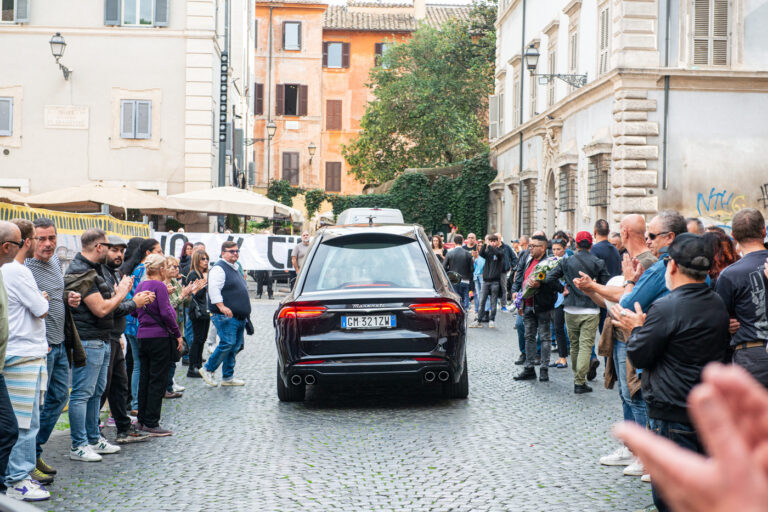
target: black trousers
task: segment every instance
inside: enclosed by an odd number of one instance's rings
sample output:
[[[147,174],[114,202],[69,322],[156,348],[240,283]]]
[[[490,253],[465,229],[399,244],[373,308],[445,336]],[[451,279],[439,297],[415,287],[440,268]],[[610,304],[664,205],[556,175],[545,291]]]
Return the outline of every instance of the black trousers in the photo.
[[[160,338],[139,338],[139,359],[141,367],[138,394],[138,420],[140,424],[149,427],[159,427],[162,404],[168,382],[168,375],[171,358],[171,341],[167,336]]]
[[[553,321],[554,331],[557,343],[559,358],[567,358],[569,355],[569,350],[568,343],[566,339],[565,326],[564,308],[562,305],[553,310]]]
[[[115,421],[116,427],[118,432],[125,432],[129,430],[131,425],[131,420],[127,413],[127,404],[130,400],[129,383],[125,360],[121,346],[119,341],[110,341],[111,348],[106,387],[101,399],[101,408],[108,399],[111,414]]]
[[[210,317],[206,316],[205,318],[193,320],[192,324],[193,328],[193,339],[192,346],[190,350],[190,361],[189,368],[196,368],[198,369],[202,367],[202,356],[204,345],[207,339],[210,323]]]
[[[273,296],[272,275],[271,271],[255,271],[254,279],[257,284],[257,295],[260,296],[262,295],[264,285],[266,285],[268,296]]]
[[[3,375],[0,375],[0,475],[5,475],[10,454],[18,438],[19,429],[15,414],[12,407]],[[6,488],[0,478],[0,488]]]

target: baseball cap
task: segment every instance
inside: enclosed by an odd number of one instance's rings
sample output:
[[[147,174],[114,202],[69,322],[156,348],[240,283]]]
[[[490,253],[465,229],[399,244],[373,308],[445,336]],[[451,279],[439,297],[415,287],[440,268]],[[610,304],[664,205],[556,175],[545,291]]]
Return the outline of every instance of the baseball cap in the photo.
[[[577,245],[586,245],[591,246],[593,242],[592,234],[587,231],[579,231],[576,236],[575,240],[576,240]],[[583,240],[587,242],[587,244],[582,244]]]
[[[124,239],[119,236],[115,235],[108,235],[107,237],[107,241],[108,245],[113,246],[120,246],[127,247],[127,243]]]
[[[693,270],[705,271],[709,271],[714,261],[714,247],[701,236],[690,233],[683,233],[676,236],[669,248],[668,254],[677,264]]]

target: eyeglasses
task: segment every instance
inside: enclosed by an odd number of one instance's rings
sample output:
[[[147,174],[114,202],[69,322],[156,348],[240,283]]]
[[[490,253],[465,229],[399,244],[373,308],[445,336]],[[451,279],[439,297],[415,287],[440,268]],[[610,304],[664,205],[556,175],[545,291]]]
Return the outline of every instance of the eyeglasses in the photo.
[[[24,239],[22,239],[22,240],[18,242],[10,240],[3,241],[2,244],[6,243],[10,243],[15,245],[19,248],[23,248],[22,247],[24,244]]]
[[[236,254],[240,252],[240,250],[236,249],[234,250],[226,250],[221,252],[224,252]]]
[[[529,248],[543,248],[546,247],[542,244],[535,244],[531,243],[530,245],[529,243]]]
[[[646,238],[651,240],[655,240],[657,237],[669,234],[672,231],[666,231],[664,232],[654,233],[648,232]]]
[[[51,235],[53,236],[43,237],[36,237],[34,238],[40,242],[44,242],[46,241],[55,243],[57,240],[57,235]]]
[[[209,261],[209,258],[207,257],[203,257],[199,259],[202,261]]]
[[[170,265],[169,268],[175,268],[177,269],[181,267],[178,265]]]

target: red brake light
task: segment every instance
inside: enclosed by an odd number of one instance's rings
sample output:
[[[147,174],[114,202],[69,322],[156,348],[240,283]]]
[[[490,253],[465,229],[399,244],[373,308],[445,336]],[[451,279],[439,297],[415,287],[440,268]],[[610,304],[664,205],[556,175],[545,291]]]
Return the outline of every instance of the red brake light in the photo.
[[[300,319],[309,318],[313,318],[321,316],[327,309],[325,306],[315,306],[293,305],[291,306],[287,306],[281,309],[278,315],[278,318],[296,318]]]
[[[307,361],[302,361],[295,363],[298,365],[317,364],[321,364],[325,362],[325,360],[311,360]]]
[[[456,304],[452,302],[433,302],[429,303],[410,304],[410,309],[419,314],[456,314],[461,313],[461,308]]]
[[[435,357],[415,357],[414,359],[415,361],[424,362],[431,362],[429,361],[440,362],[445,360],[443,358]]]

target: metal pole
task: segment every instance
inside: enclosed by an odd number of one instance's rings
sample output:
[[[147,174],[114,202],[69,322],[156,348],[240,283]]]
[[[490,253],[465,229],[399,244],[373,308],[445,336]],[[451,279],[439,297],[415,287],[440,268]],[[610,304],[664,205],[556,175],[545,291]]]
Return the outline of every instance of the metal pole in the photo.
[[[524,111],[523,94],[525,78],[525,62],[524,57],[521,61],[520,94],[520,125],[522,126],[524,118]],[[522,231],[522,180],[518,179],[518,237],[525,235]],[[522,6],[521,37],[521,56],[525,55],[526,44],[525,33],[526,9],[526,0],[523,0]],[[523,135],[522,130],[519,133],[519,161],[518,178],[522,174],[523,166]],[[534,117],[532,112],[531,117]]]
[[[267,93],[267,126],[271,121],[272,105],[271,101],[272,97],[271,89],[272,77],[273,36],[273,7],[270,7],[269,16],[268,47],[269,47],[268,56]],[[266,180],[267,188],[269,187],[271,163],[271,137],[268,133],[265,142],[267,150],[267,157]]]

